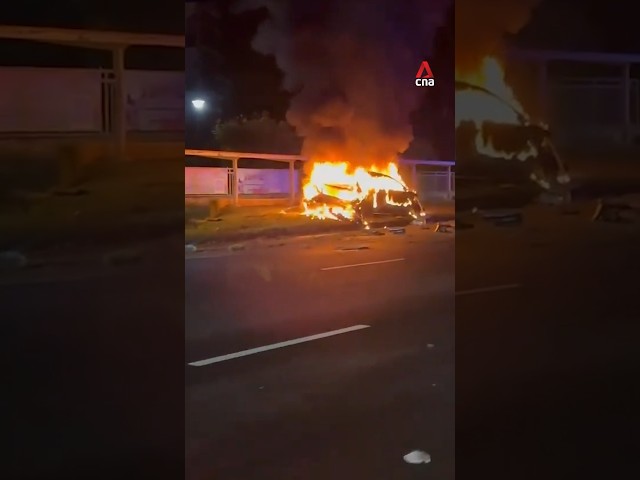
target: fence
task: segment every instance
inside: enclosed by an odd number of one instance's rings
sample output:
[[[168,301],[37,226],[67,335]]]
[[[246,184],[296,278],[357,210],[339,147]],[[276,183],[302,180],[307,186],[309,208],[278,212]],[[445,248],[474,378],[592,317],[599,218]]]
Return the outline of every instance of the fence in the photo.
[[[455,196],[455,174],[451,172],[427,171],[429,172],[422,172],[418,174],[418,181],[416,189],[421,199],[428,200],[452,200]]]
[[[305,157],[293,155],[262,154],[239,152],[185,150],[185,155],[190,156],[224,159],[232,163],[231,168],[219,167],[185,167],[185,195],[190,197],[197,196],[213,196],[232,199],[236,205],[241,197],[289,198],[291,203],[295,203],[301,195],[301,171],[295,168],[295,163],[307,161]],[[424,200],[452,200],[455,194],[454,179],[454,162],[423,160],[399,159],[400,169],[409,171],[410,178],[409,182]],[[288,163],[288,169],[276,169],[240,168],[238,164],[240,159],[258,159],[283,162]]]
[[[622,142],[628,115],[629,126],[631,135],[636,135],[640,129],[640,88],[638,80],[632,79],[629,83],[630,92],[626,92],[625,82],[618,78],[564,78],[553,81],[549,86],[549,106],[550,122],[554,127],[554,135],[560,143],[569,143],[582,140]]]

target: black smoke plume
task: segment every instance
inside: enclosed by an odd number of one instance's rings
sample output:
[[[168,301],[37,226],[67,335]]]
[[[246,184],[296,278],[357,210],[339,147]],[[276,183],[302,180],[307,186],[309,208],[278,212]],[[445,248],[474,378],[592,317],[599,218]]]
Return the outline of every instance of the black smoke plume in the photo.
[[[483,58],[490,55],[504,60],[505,35],[515,34],[527,24],[535,7],[542,1],[540,0],[455,0],[456,70],[463,75],[476,72],[481,68]]]
[[[284,74],[284,88],[293,94],[286,118],[304,140],[302,152],[313,160],[347,161],[355,166],[381,165],[394,159],[408,147],[413,138],[410,114],[417,108],[426,89],[415,86],[415,76],[421,62],[429,59],[434,35],[451,0],[418,1],[413,0],[241,0],[236,5],[237,12],[266,7],[270,16],[259,28],[253,41],[254,48],[261,53],[273,55]],[[437,94],[438,71],[433,71],[436,81],[432,94]]]

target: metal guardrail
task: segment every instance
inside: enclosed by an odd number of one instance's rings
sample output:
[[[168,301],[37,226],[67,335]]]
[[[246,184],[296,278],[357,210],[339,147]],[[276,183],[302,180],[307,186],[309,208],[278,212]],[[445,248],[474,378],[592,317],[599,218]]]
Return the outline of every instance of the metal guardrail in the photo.
[[[455,162],[449,161],[412,159],[399,159],[400,166],[409,167],[411,172],[410,184],[416,188],[420,197],[426,200],[439,199],[450,200],[454,198],[455,190],[455,175],[454,170]],[[234,204],[238,204],[240,195],[238,181],[238,163],[240,159],[259,159],[289,163],[289,200],[293,205],[300,195],[300,186],[295,184],[295,161],[308,161],[306,157],[298,155],[275,154],[223,151],[185,149],[185,156],[193,156],[229,160],[232,166],[228,169],[229,181],[229,195],[216,195],[217,197],[232,198]],[[418,171],[418,166],[434,167],[438,170],[430,171]],[[274,198],[282,198],[282,195],[273,195]]]

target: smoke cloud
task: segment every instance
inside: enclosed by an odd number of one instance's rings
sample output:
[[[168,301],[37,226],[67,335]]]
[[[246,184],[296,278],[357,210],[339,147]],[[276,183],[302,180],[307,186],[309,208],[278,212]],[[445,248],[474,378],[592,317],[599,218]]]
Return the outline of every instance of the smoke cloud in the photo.
[[[478,70],[484,57],[488,55],[493,55],[499,58],[503,58],[504,40],[506,34],[515,34],[527,24],[534,9],[542,0],[455,0],[456,69],[459,73],[464,74],[472,73]]]
[[[260,26],[253,41],[253,47],[261,53],[273,55],[284,74],[284,88],[294,94],[286,118],[303,139],[303,154],[314,160],[348,161],[353,165],[371,166],[387,163],[408,148],[413,138],[410,116],[427,91],[414,85],[415,76],[422,60],[428,60],[434,36],[451,0],[433,0],[428,3],[420,0],[241,0],[236,5],[237,12],[264,7],[269,10],[269,19]],[[437,87],[431,91],[437,95]]]

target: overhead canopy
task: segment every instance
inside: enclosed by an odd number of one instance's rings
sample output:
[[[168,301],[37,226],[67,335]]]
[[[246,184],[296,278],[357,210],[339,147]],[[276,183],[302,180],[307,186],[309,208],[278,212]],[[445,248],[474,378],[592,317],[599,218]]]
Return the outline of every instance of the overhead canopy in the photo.
[[[110,31],[86,30],[41,27],[0,25],[0,38],[36,41],[50,43],[65,44],[80,47],[112,50],[119,47],[138,46],[152,46],[184,48],[185,44],[185,37],[178,35],[152,34]]]
[[[606,64],[629,64],[640,63],[640,54],[626,53],[591,52],[575,51],[561,51],[533,50],[512,48],[509,53],[512,57],[523,60],[542,61],[565,61]]]

